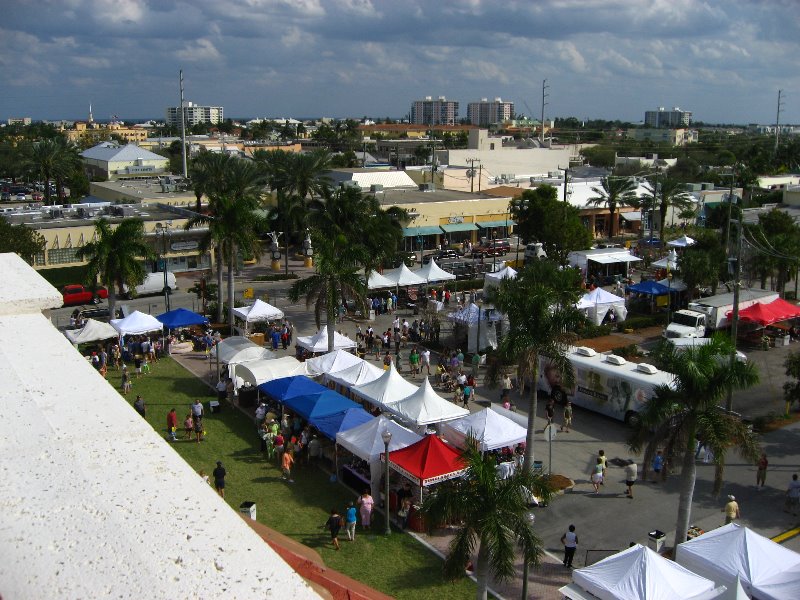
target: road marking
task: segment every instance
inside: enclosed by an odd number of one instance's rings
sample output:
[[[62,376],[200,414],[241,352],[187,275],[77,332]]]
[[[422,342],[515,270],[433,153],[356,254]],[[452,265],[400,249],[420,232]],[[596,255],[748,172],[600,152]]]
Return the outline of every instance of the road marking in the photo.
[[[796,528],[789,530],[778,535],[770,539],[777,543],[781,543],[795,537],[795,536],[800,535],[800,527],[796,527]]]

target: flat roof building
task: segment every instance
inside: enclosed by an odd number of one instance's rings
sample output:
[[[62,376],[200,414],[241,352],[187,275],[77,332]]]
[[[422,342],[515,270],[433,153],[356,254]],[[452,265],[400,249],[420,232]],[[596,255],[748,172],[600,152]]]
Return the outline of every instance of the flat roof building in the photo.
[[[434,100],[431,96],[427,96],[424,100],[418,100],[413,102],[411,108],[410,123],[420,125],[454,125],[458,119],[459,102],[455,101],[448,101],[445,96],[441,96]]]
[[[512,120],[514,117],[514,102],[503,101],[499,96],[492,101],[485,98],[478,102],[471,102],[468,104],[467,117],[471,124],[483,127]]]
[[[650,127],[660,128],[665,127],[670,128],[687,127],[691,124],[692,112],[688,111],[682,111],[679,107],[675,107],[671,110],[667,110],[663,107],[659,107],[656,111],[645,111],[644,124]]]
[[[186,126],[190,127],[197,124],[206,123],[219,124],[224,121],[223,112],[223,107],[219,106],[200,106],[190,102],[184,102],[184,115]],[[166,124],[172,126],[180,126],[180,106],[166,107]]]

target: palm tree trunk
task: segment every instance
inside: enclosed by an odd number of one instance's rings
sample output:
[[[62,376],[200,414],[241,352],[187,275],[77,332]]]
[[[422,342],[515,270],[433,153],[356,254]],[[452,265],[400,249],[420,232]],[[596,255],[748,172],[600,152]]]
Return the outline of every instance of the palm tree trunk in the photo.
[[[285,275],[288,275],[288,270],[289,248],[289,239],[288,224],[284,218],[284,229],[285,255]]]
[[[477,559],[475,567],[475,573],[477,582],[476,593],[476,600],[487,600],[488,589],[489,555],[485,543],[481,542],[479,546]]]
[[[335,332],[336,312],[338,308],[336,291],[334,283],[330,282],[328,290],[328,298],[326,310],[327,312],[327,322],[326,326],[328,337],[328,352],[333,352],[335,340],[334,338]]]
[[[538,379],[539,375],[538,358],[537,355],[535,367],[532,370],[532,379],[526,439],[526,445],[523,466],[525,473],[529,474],[533,474],[534,460],[535,419],[538,406]]]
[[[235,244],[231,243],[229,248],[227,282],[228,315],[230,334],[234,335],[234,271],[236,256],[236,248]]]
[[[685,541],[691,518],[691,511],[696,480],[696,467],[694,451],[688,447],[684,449],[683,463],[681,473],[679,503],[675,537],[675,546]],[[687,436],[689,440],[695,440],[695,427],[691,426],[691,435]]]
[[[117,319],[115,312],[116,306],[116,289],[113,283],[107,287],[108,291],[108,302],[110,319]]]
[[[215,250],[215,254],[217,285],[217,312],[216,319],[217,323],[222,323],[223,319],[223,298],[222,294],[223,286],[223,263],[222,250],[221,246],[217,246]]]

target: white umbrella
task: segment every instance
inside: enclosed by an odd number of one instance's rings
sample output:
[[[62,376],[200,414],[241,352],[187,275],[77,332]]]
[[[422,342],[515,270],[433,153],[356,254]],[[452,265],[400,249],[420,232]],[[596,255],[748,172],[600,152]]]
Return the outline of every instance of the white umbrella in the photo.
[[[696,240],[688,236],[684,235],[676,239],[667,242],[667,246],[673,247],[687,247],[695,244]]]

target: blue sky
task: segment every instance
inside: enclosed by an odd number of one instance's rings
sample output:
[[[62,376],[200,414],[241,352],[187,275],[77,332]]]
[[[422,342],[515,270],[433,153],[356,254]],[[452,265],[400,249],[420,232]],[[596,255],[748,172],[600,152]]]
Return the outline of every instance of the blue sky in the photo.
[[[91,100],[95,118],[163,118],[165,106],[178,104],[178,69],[184,69],[186,99],[201,104],[222,105],[228,117],[295,116],[405,116],[413,99],[442,95],[461,102],[460,116],[466,116],[466,103],[488,96],[515,101],[518,112],[540,114],[542,79],[550,85],[546,117],[565,116],[641,121],[645,110],[678,105],[705,122],[774,123],[778,88],[786,94],[781,122],[800,123],[800,34],[800,0],[547,0],[189,0],[4,0],[0,32],[0,119],[16,116],[39,118],[85,118]]]

